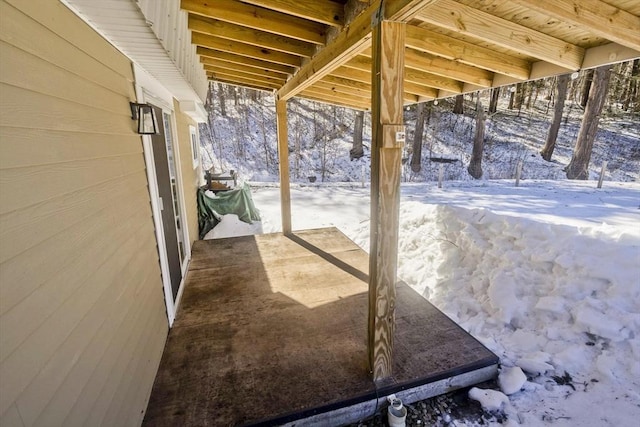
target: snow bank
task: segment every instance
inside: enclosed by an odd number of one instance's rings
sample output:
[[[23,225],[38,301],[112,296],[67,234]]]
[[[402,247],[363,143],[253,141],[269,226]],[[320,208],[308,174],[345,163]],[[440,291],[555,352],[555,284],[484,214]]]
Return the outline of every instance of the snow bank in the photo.
[[[588,389],[600,388],[629,403],[634,416],[640,416],[640,400],[636,391],[640,389],[640,239],[632,239],[628,236],[594,237],[586,230],[566,225],[548,224],[494,213],[485,209],[465,209],[460,207],[428,205],[411,202],[402,204],[399,265],[399,276],[416,289],[498,355],[502,364],[519,368],[528,373],[532,381],[529,393],[520,393],[514,401],[516,409],[535,412],[535,400],[539,398],[537,391],[546,390],[546,398],[564,399],[566,394],[584,393]],[[580,399],[573,399],[574,404],[561,404],[563,414],[548,414],[530,419],[528,423],[569,420],[568,425],[603,425],[586,414]],[[553,379],[566,374],[570,380],[564,382]]]

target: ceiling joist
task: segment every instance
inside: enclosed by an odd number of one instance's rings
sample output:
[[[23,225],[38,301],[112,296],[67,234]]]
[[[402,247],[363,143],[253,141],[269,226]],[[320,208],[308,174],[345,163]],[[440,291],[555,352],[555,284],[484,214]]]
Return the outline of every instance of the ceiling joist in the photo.
[[[189,29],[195,32],[234,41],[304,57],[309,57],[313,55],[315,48],[313,44],[292,39],[270,33],[241,26],[213,19],[195,15],[189,15],[188,23]]]
[[[237,82],[214,76],[212,73],[207,73],[207,78],[211,81],[220,84],[230,85],[235,87],[244,88],[255,90],[265,91],[271,93],[275,91],[270,88],[260,86],[260,85],[247,82]]]
[[[236,0],[181,0],[181,8],[191,13],[255,29],[264,31],[299,40],[321,45],[325,44],[325,27],[321,24],[282,13],[246,4]]]
[[[309,88],[299,94],[301,97],[324,103],[345,107],[354,108],[362,110],[366,110],[370,109],[370,100],[356,97],[351,98],[347,98],[343,96],[336,96],[319,91],[312,88]]]
[[[214,67],[221,70],[227,70],[233,72],[239,72],[260,77],[270,78],[282,81],[286,81],[288,75],[267,70],[262,70],[250,67],[244,67],[227,61],[215,60],[203,57],[201,61],[204,67]]]
[[[496,52],[490,49],[444,35],[416,26],[407,26],[405,42],[407,47],[447,59],[508,76],[522,80],[529,79],[530,63],[526,60]]]
[[[288,99],[308,87],[357,54],[370,46],[371,40],[372,20],[380,10],[380,0],[376,0],[339,33],[337,37],[302,67],[278,92],[278,99]],[[386,0],[384,10],[385,14],[384,18],[390,20],[408,20],[423,7],[433,2],[433,0]]]
[[[340,3],[336,3],[329,0],[302,1],[298,0],[240,0],[244,3],[251,4],[301,18],[336,27],[341,27],[344,23],[344,8]]]
[[[283,65],[290,66],[299,67],[301,63],[301,58],[297,56],[273,50],[266,49],[251,45],[204,34],[192,32],[192,43],[207,48],[242,55],[250,58],[272,62]]]
[[[626,11],[599,0],[555,0],[551,1],[529,0],[512,0],[517,4],[560,20],[574,24],[578,26],[585,27],[591,32],[599,36],[628,47],[640,51],[640,18]]]
[[[212,49],[200,46],[198,46],[196,52],[202,58],[209,58],[215,60],[220,60],[237,64],[246,67],[272,71],[290,75],[294,73],[296,69],[294,66],[290,66],[279,64],[273,62],[251,58],[232,53]]]
[[[453,0],[439,0],[436,6],[423,9],[416,18],[424,22],[482,40],[552,63],[571,70],[576,70],[580,68],[584,54],[584,49],[538,31],[523,26],[468,6],[458,3]]]
[[[252,81],[256,83],[270,85],[275,85],[277,89],[277,87],[281,86],[284,81],[281,79],[272,78],[264,76],[258,76],[251,74],[226,69],[214,66],[206,65],[205,64],[204,68],[208,73],[212,73],[217,76],[222,77],[233,80],[237,79],[241,79],[244,81]]]
[[[259,88],[260,90],[264,90],[272,92],[277,89],[278,85],[273,84],[269,83],[264,83],[251,79],[246,79],[238,77],[228,76],[212,72],[207,72],[207,76],[211,79],[219,82],[241,86],[245,86],[253,88]]]

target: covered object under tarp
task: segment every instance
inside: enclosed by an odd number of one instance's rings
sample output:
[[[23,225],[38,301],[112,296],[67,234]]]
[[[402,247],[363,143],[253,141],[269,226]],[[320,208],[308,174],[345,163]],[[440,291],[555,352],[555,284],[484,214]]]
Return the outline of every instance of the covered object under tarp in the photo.
[[[197,192],[199,234],[199,238],[203,239],[206,234],[218,224],[220,215],[232,214],[236,214],[240,220],[250,224],[254,221],[260,221],[259,211],[256,209],[252,199],[250,187],[246,183],[241,187],[233,190],[218,192],[213,199],[206,195],[206,189],[201,187]]]

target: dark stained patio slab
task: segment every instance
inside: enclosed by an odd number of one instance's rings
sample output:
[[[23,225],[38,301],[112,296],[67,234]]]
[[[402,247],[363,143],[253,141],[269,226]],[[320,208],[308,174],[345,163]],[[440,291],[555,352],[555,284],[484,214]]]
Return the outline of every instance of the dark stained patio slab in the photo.
[[[497,357],[404,283],[398,283],[394,353],[394,376],[376,389],[367,368],[367,283],[368,255],[335,228],[296,232],[288,238],[280,233],[195,242],[179,313],[169,335],[144,420],[146,426],[186,426],[277,425],[344,408],[384,396],[439,382],[438,393],[483,381],[495,373]],[[483,372],[475,378],[472,372]]]

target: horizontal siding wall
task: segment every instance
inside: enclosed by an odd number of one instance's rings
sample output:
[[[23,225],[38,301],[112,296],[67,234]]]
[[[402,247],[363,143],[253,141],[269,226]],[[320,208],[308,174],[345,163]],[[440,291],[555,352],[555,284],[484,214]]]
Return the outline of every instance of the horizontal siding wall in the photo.
[[[140,425],[165,342],[168,328],[141,141],[130,118],[129,101],[135,99],[131,62],[57,0],[0,0],[0,185],[0,426]]]
[[[203,180],[202,176],[201,166],[193,168],[191,145],[191,136],[189,126],[194,126],[197,131],[198,125],[187,115],[180,112],[179,103],[174,100],[174,110],[176,113],[176,127],[178,138],[180,158],[180,166],[184,191],[184,195],[189,236],[191,243],[199,238],[197,207],[197,190]]]

